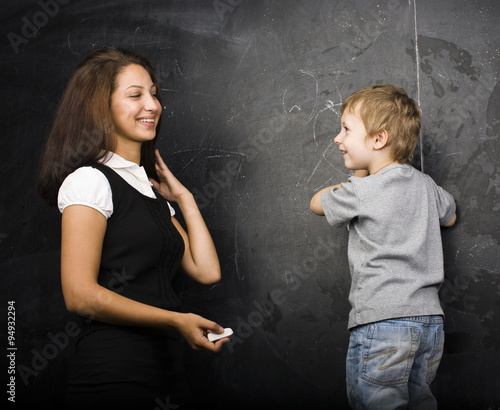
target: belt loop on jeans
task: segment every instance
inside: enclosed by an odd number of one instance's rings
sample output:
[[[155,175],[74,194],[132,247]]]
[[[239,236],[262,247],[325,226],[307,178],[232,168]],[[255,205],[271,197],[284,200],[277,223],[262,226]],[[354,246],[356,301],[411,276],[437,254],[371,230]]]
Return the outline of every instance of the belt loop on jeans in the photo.
[[[423,315],[421,316],[416,316],[404,317],[396,318],[394,319],[419,322],[429,324],[440,324],[444,323],[443,316],[441,315]]]

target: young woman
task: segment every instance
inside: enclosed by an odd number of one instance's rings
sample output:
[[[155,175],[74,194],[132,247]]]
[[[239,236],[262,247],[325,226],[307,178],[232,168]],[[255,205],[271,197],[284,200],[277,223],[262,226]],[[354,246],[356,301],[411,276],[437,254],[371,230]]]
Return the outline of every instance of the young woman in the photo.
[[[218,352],[228,338],[212,343],[206,337],[208,332],[222,333],[223,329],[218,324],[194,314],[181,313],[179,299],[172,288],[171,282],[178,268],[200,283],[208,284],[220,281],[220,266],[213,242],[192,195],[173,175],[153,147],[158,134],[162,109],[159,84],[152,66],[144,57],[122,49],[107,48],[92,53],[77,67],[63,95],[43,154],[38,182],[38,192],[50,204],[57,204],[62,214],[61,281],[67,309],[83,317],[81,337],[77,344],[74,359],[70,366],[68,385],[68,408],[114,408],[153,409],[166,400],[174,404],[183,404],[181,397],[185,392],[182,380],[179,349],[179,333],[193,349]],[[178,204],[186,223],[186,231],[177,221],[167,200]]]

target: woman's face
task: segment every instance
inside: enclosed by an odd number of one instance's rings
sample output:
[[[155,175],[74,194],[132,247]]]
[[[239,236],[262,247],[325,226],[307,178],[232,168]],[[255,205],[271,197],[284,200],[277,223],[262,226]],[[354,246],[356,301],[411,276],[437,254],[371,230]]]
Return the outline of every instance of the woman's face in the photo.
[[[147,71],[140,65],[132,64],[124,68],[117,76],[117,86],[111,97],[110,109],[117,139],[117,145],[127,144],[127,145],[140,143],[154,139],[156,132],[156,127],[161,114],[161,106],[156,96],[157,91]]]

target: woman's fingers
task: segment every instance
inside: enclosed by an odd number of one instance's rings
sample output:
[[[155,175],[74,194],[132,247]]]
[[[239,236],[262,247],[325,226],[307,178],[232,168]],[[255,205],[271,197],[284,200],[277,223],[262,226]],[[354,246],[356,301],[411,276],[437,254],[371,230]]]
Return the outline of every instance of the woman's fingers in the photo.
[[[155,165],[161,169],[165,168],[169,169],[168,168],[164,162],[160,154],[158,149],[156,149],[155,152],[156,161],[157,161]]]

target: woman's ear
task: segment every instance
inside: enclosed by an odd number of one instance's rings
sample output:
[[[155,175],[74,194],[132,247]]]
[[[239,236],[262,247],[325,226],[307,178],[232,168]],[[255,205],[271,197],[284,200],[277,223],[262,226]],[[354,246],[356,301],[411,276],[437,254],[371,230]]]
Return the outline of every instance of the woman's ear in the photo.
[[[374,138],[374,149],[381,149],[385,147],[387,145],[388,141],[388,131],[384,129],[383,129],[376,134]]]

